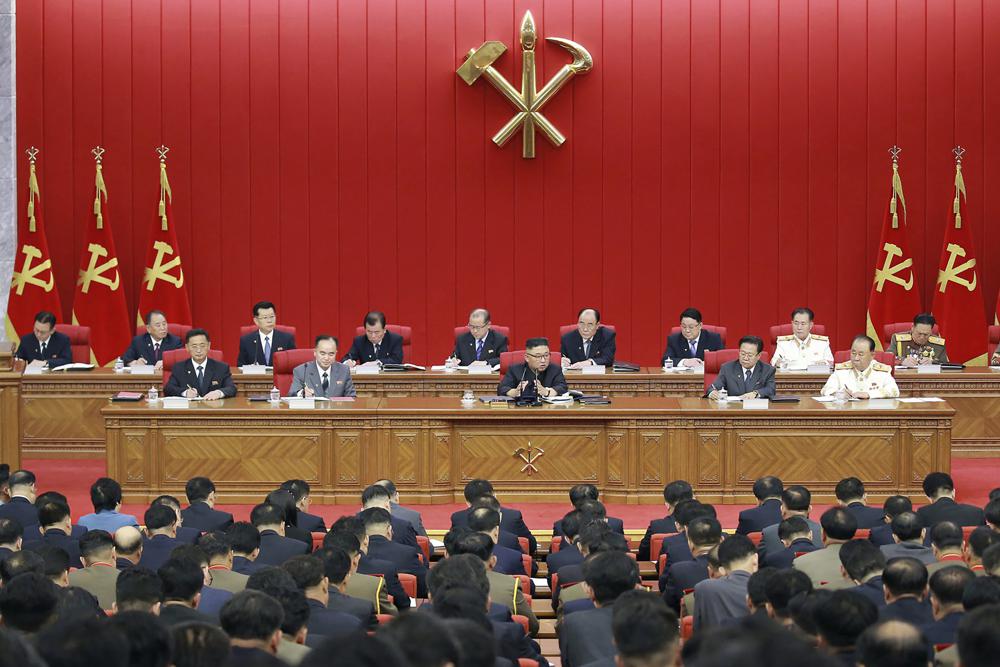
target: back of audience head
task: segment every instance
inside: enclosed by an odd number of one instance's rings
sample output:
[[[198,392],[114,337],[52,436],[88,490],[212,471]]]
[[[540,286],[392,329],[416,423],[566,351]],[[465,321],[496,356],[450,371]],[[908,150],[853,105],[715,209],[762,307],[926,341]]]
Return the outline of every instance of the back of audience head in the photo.
[[[673,665],[677,659],[680,641],[677,617],[673,610],[667,607],[661,596],[646,591],[630,590],[621,594],[615,602],[612,617],[612,631],[616,648],[623,667],[651,667],[655,665]]]
[[[0,580],[5,586],[15,577],[21,574],[30,572],[44,576],[45,565],[43,558],[33,551],[22,550],[14,553],[12,555],[0,562]]]
[[[492,483],[488,480],[478,478],[469,481],[464,488],[464,496],[466,500],[470,505],[478,498],[489,495],[490,496],[495,495]]]
[[[819,629],[815,622],[814,613],[819,604],[825,601],[832,595],[832,591],[821,588],[809,592],[796,595],[789,601],[787,611],[792,623],[786,627],[795,627],[805,635],[811,643],[819,643]]]
[[[858,664],[867,667],[928,667],[931,648],[919,629],[908,623],[895,620],[887,620],[872,625],[861,634],[856,646],[856,657]]]
[[[931,544],[937,553],[940,553],[961,551],[964,543],[964,538],[962,530],[957,524],[951,521],[940,521],[932,527],[930,536]]]
[[[24,530],[20,522],[15,519],[5,517],[0,519],[0,546],[6,547],[14,551],[20,550],[22,545]]]
[[[172,537],[176,535],[177,515],[173,508],[162,504],[155,504],[146,509],[143,519],[148,535],[160,534],[164,534]]]
[[[820,600],[812,611],[812,619],[816,626],[821,646],[828,646],[837,649],[843,649],[854,647],[863,632],[878,621],[878,608],[869,598],[847,590],[837,590],[824,599]]]
[[[569,491],[570,502],[574,507],[578,507],[581,502],[588,500],[595,501],[599,501],[599,490],[595,485],[587,483],[573,485]]]
[[[1000,634],[997,630],[1000,626],[1000,605],[993,604],[981,607],[967,613],[959,622],[956,635],[956,640],[960,663],[964,667],[992,667],[997,664],[997,660],[1000,655]]]
[[[781,480],[774,476],[766,476],[758,479],[754,482],[753,489],[753,494],[760,502],[768,499],[781,497],[784,488]]]
[[[80,587],[70,586],[61,589],[56,609],[55,615],[59,622],[80,618],[95,618],[102,619],[106,618],[106,612],[102,608],[98,599],[92,592]]]
[[[848,477],[839,481],[835,488],[835,495],[838,501],[845,506],[854,502],[863,502],[867,496],[863,482],[858,477]]]
[[[32,644],[25,635],[0,629],[0,667],[47,667]]]
[[[103,667],[128,667],[130,650],[128,642],[121,632],[110,624],[107,618],[84,618],[78,617],[71,620],[55,622],[39,634],[37,645],[41,656],[50,667],[92,667],[97,664]]]
[[[722,541],[718,548],[718,557],[721,564],[727,571],[731,572],[735,569],[745,569],[751,572],[756,569],[757,559],[756,548],[752,541],[744,535],[735,534]]]
[[[371,507],[362,511],[360,515],[369,538],[373,536],[378,536],[390,539],[392,534],[391,529],[391,516],[390,512],[380,507]]]
[[[912,502],[907,496],[895,495],[887,498],[883,504],[883,512],[886,518],[890,520],[896,516],[904,512],[911,512],[913,509]]]
[[[502,508],[498,499],[492,495],[485,495],[477,498],[470,504],[470,510],[474,510],[483,507],[495,510],[497,512],[502,514]]]
[[[215,493],[216,489],[214,483],[208,477],[194,477],[187,481],[185,487],[185,494],[189,504],[200,502],[214,503]]]
[[[969,536],[963,551],[967,561],[970,565],[981,564],[985,553],[988,548],[995,544],[1000,543],[1000,534],[988,526],[979,526],[972,531]]]
[[[921,541],[924,539],[925,531],[922,519],[914,512],[906,511],[908,512],[902,512],[894,516],[891,522],[891,528],[893,535],[898,542],[913,541]]]
[[[291,575],[297,587],[302,591],[321,587],[326,579],[323,562],[312,554],[296,556],[286,561],[281,567]]]
[[[323,572],[331,586],[339,586],[345,583],[353,572],[354,564],[351,552],[339,547],[323,547],[312,554],[321,564]]]
[[[154,615],[137,611],[127,611],[116,614],[108,620],[110,625],[120,631],[127,641],[129,648],[129,667],[166,667],[171,664],[173,642],[169,631],[165,625]]]
[[[95,512],[108,511],[114,511],[122,504],[122,489],[120,485],[116,480],[107,477],[97,478],[92,485],[90,491],[91,501]]]
[[[255,556],[260,546],[260,534],[257,528],[252,524],[248,522],[235,522],[226,532],[225,536],[226,540],[230,545],[234,554],[244,557]]]
[[[283,611],[280,604],[268,595],[255,590],[243,590],[225,602],[220,611],[220,624],[234,645],[242,641],[257,644],[259,648],[275,653],[281,638],[281,628],[283,620]]]
[[[470,531],[463,535],[453,542],[451,555],[470,554],[488,564],[493,560],[493,553],[494,544],[491,538],[487,535],[483,533]]]
[[[42,559],[43,566],[41,571],[47,578],[58,586],[65,587],[69,585],[68,578],[70,566],[70,557],[65,549],[44,542],[33,551]]]
[[[4,626],[27,633],[36,633],[54,615],[59,599],[60,589],[42,574],[35,572],[25,572],[5,583],[0,590],[0,615]]]
[[[496,649],[492,626],[485,616],[472,619],[445,619],[445,623],[452,635],[460,650],[461,658],[460,663],[455,667],[494,667],[496,663]]]
[[[579,509],[575,508],[564,515],[561,521],[562,532],[566,541],[573,542],[580,530],[583,516]]]
[[[673,508],[682,500],[693,499],[693,488],[686,480],[676,480],[665,485],[663,493],[664,501],[668,507]]]
[[[281,535],[284,535],[285,523],[285,518],[284,511],[281,507],[267,503],[262,503],[255,506],[251,511],[250,517],[252,525],[260,531],[271,530]]]
[[[116,552],[116,556],[125,558],[136,563],[141,556],[141,551],[143,544],[142,535],[136,526],[124,526],[117,529],[113,536],[113,540]]]
[[[120,572],[116,580],[116,597],[115,608],[118,612],[129,611],[140,611],[158,614],[163,594],[163,582],[157,573],[147,568],[139,566],[135,566],[124,569]]]
[[[962,598],[962,604],[965,611],[968,612],[982,606],[989,605],[1000,604],[1000,578],[989,576],[976,577],[966,585]]]
[[[781,494],[782,506],[786,513],[798,513],[807,514],[811,508],[811,492],[805,487],[801,485],[794,485],[785,488]]]
[[[967,585],[977,577],[969,568],[955,565],[942,568],[936,571],[929,579],[929,584],[931,604],[936,616],[952,610],[961,611],[964,593]]]
[[[1000,497],[995,498],[991,498],[984,508],[984,512],[986,523],[995,530],[1000,530]]]
[[[461,651],[445,621],[433,614],[407,613],[387,625],[380,627],[377,634],[388,639],[397,646],[407,659],[410,667],[458,667],[461,662]]]
[[[603,503],[599,501],[586,499],[588,500],[582,500],[577,506],[583,515],[589,517],[593,520],[607,521],[607,510]]]
[[[480,558],[471,554],[459,554],[440,561],[427,572],[427,587],[436,609],[438,593],[448,587],[461,586],[471,586],[477,588],[484,596],[488,596],[490,588],[484,565]]]
[[[736,665],[798,665],[807,664],[811,667],[832,667],[838,664],[830,657],[817,652],[810,643],[761,615],[753,615],[743,619],[736,625],[711,627],[706,631],[697,633],[684,644],[682,651],[683,664],[693,667],[732,667]]]
[[[720,522],[716,519],[711,517],[699,517],[691,522],[687,527],[686,536],[689,543],[697,549],[701,549],[718,545],[722,539],[722,530]]]
[[[868,540],[862,539],[854,539],[845,543],[841,548],[838,555],[844,571],[851,580],[861,583],[871,577],[882,575],[886,562],[885,556],[880,549]]]
[[[296,500],[294,496],[289,490],[279,489],[269,493],[265,499],[265,503],[279,507],[282,511],[283,519],[285,527],[296,527],[298,519],[298,508]]]
[[[59,529],[68,534],[71,529],[70,509],[67,503],[54,499],[50,499],[36,505],[38,512],[38,518],[40,527],[44,531],[52,529]]]
[[[635,561],[625,553],[614,551],[598,553],[588,558],[583,565],[584,580],[597,606],[604,606],[612,603],[625,591],[634,589],[640,582],[638,567]]]
[[[800,539],[809,539],[811,542],[811,528],[802,516],[791,516],[781,521],[778,527],[778,537],[786,546],[790,545],[793,541]]]
[[[499,512],[493,509],[485,507],[478,507],[471,510],[468,515],[468,525],[471,530],[480,532],[489,533],[499,528],[501,520],[501,516]]]
[[[170,630],[173,642],[173,667],[217,667],[226,663],[230,650],[230,644],[228,636],[218,627],[207,623],[197,622],[189,622],[176,625]]]
[[[85,565],[89,566],[94,563],[99,562],[115,564],[115,555],[114,540],[109,532],[102,530],[88,530],[79,540],[80,553]]]
[[[928,572],[925,564],[916,558],[908,557],[900,557],[889,560],[883,572],[882,579],[883,586],[894,599],[904,596],[915,596],[921,600],[926,594],[928,579]]]
[[[752,613],[759,610],[766,610],[767,597],[766,590],[767,583],[779,570],[773,567],[762,567],[753,573],[748,580],[747,585],[747,600],[748,608]]]
[[[162,584],[163,602],[182,602],[192,606],[197,606],[197,601],[204,585],[204,573],[201,567],[192,559],[171,557],[157,572]]]
[[[304,592],[298,587],[292,575],[282,568],[268,567],[251,574],[246,583],[246,590],[254,590],[270,596],[282,606],[283,618],[281,625],[282,634],[286,635],[293,641],[297,643],[304,643],[306,635],[306,625],[309,619],[311,611]]]
[[[226,538],[225,534],[220,532],[210,532],[200,536],[197,541],[197,545],[206,555],[211,565],[226,564],[230,561],[232,554],[232,546]]]
[[[993,576],[1000,576],[1000,544],[994,544],[983,551],[982,563],[986,572]]]
[[[357,536],[350,532],[344,531],[339,531],[335,532],[331,531],[324,537],[323,544],[324,548],[328,547],[341,549],[348,553],[353,559],[358,558],[361,552],[361,544]]]
[[[857,520],[855,516],[842,507],[832,507],[824,512],[821,516],[820,521],[826,541],[836,543],[852,540],[857,530]]]
[[[954,482],[952,478],[949,474],[942,472],[931,472],[925,477],[922,485],[925,496],[933,501],[943,496],[953,496],[955,488]]]
[[[790,617],[789,603],[798,595],[806,595],[813,590],[812,582],[809,576],[800,570],[788,568],[779,570],[766,581],[765,589],[768,615],[776,620],[784,620]]]
[[[339,667],[410,667],[406,658],[395,644],[384,636],[378,634],[371,636],[361,634],[347,642],[336,638],[327,639],[311,650],[300,663],[300,667],[328,667],[332,665]]]

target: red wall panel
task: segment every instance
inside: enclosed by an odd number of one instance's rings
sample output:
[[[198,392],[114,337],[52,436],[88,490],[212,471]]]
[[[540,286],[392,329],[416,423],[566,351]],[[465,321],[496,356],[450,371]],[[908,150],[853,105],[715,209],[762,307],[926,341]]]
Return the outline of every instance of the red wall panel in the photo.
[[[58,283],[68,318],[83,235],[93,197],[93,145],[104,144],[112,220],[130,307],[135,304],[149,226],[158,196],[155,145],[168,144],[174,209],[195,319],[234,359],[238,327],[250,321],[250,304],[264,297],[278,302],[280,320],[298,326],[302,344],[321,331],[349,337],[368,308],[386,309],[391,321],[414,326],[414,361],[436,363],[450,351],[452,330],[475,305],[489,307],[496,322],[514,327],[516,340],[555,332],[585,305],[596,305],[618,329],[621,357],[654,364],[680,309],[693,304],[736,337],[786,320],[792,307],[810,304],[841,348],[862,326],[889,176],[886,148],[900,143],[910,232],[924,301],[930,303],[952,189],[951,146],[966,146],[965,178],[989,315],[1000,283],[997,215],[1000,211],[1000,134],[985,121],[1000,114],[1000,94],[991,83],[1000,72],[1000,11],[987,0],[864,1],[860,0],[339,0],[30,0],[18,3],[18,142],[42,148],[39,176]],[[571,82],[545,110],[569,140],[557,151],[539,134],[536,160],[521,159],[519,134],[502,150],[488,141],[513,111],[484,81],[468,87],[453,73],[467,51],[488,39],[502,40],[510,49],[495,66],[516,85],[519,81],[518,26],[530,8],[542,36],[564,36],[586,45],[596,68]],[[561,47],[538,45],[539,86],[568,60]]]

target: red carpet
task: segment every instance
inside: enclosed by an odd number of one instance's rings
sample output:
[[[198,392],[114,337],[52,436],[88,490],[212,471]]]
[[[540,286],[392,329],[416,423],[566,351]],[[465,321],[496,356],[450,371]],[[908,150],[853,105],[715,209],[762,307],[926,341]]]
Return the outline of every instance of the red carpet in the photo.
[[[23,465],[37,474],[39,491],[58,490],[67,496],[75,518],[93,511],[89,497],[89,487],[93,480],[105,474],[105,463],[99,460],[24,460]],[[1000,459],[955,459],[952,463],[952,474],[959,492],[958,500],[981,506],[985,504],[990,490],[1000,484]],[[568,499],[566,504],[552,503],[518,504],[526,523],[532,529],[542,531],[551,529],[552,523],[563,516],[568,508]],[[662,516],[664,511],[662,505],[636,505],[608,504],[609,515],[623,518],[627,529],[644,530],[650,520]],[[425,527],[429,530],[445,530],[450,527],[450,514],[465,505],[452,504],[415,506],[421,511]],[[358,505],[314,505],[310,511],[324,517],[328,525],[339,516],[357,511]],[[744,505],[715,505],[724,527],[735,528],[739,511],[748,507]],[[238,520],[247,520],[252,505],[219,505],[220,509],[232,512]],[[130,503],[126,495],[123,511],[136,515],[141,522],[146,506]],[[815,505],[813,515],[817,516],[829,506]],[[406,504],[405,495],[401,501]]]

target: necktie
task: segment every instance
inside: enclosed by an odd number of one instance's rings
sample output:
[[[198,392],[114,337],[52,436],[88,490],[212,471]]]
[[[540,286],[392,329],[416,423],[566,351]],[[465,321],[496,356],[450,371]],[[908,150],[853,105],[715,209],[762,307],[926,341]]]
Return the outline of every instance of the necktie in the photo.
[[[40,355],[44,360],[46,352],[47,341],[44,341],[40,343]]]
[[[697,345],[696,341],[690,341],[689,344],[690,353],[692,357],[696,357],[697,355]]]
[[[374,358],[377,360],[379,357],[379,344],[373,344],[374,354]]]
[[[584,351],[584,359],[589,358],[589,353],[591,342],[590,340],[585,340],[584,343],[583,347]]]
[[[483,339],[478,339],[476,346],[476,360],[481,360],[481,355],[483,348],[484,343]]]
[[[203,367],[198,365],[197,370],[197,379],[199,387],[199,395],[204,387],[204,380]]]
[[[269,365],[271,353],[271,346],[269,340],[269,336],[265,336],[264,341],[264,359],[265,365]]]
[[[322,381],[321,386],[325,393],[329,387],[328,372],[324,372],[322,375]]]
[[[752,373],[752,369],[746,369],[744,370],[745,378],[745,384],[749,386],[749,381]]]
[[[154,343],[154,361],[160,361],[161,359],[160,344],[158,341]]]

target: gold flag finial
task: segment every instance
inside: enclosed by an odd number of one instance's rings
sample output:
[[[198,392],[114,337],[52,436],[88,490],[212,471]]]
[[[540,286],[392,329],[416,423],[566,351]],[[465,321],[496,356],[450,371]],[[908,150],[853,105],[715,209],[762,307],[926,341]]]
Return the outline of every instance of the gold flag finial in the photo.
[[[30,233],[36,232],[35,202],[39,197],[39,191],[36,173],[36,162],[39,151],[36,147],[32,146],[25,151],[29,160],[29,196],[27,208],[27,213]]]
[[[172,202],[172,195],[166,169],[166,156],[170,149],[162,144],[154,150],[159,155],[160,169],[160,198],[158,206],[158,214],[161,220],[161,231],[168,231],[168,217],[166,211],[166,204],[168,197]]]
[[[953,203],[953,213],[955,217],[955,229],[960,229],[962,224],[960,202],[960,198],[967,199],[966,191],[962,171],[962,162],[966,149],[958,145],[952,151],[955,157],[956,172],[955,177],[955,195]]]
[[[892,228],[896,229],[899,225],[897,209],[897,200],[902,205],[904,216],[906,212],[906,207],[899,170],[899,156],[902,150],[898,145],[893,145],[888,151],[891,156],[892,168],[893,172],[892,179],[892,193],[890,201],[890,210],[892,217]]]
[[[157,154],[161,163],[166,161],[166,157],[170,149],[162,144],[158,147],[154,149]]]
[[[95,160],[98,165],[102,164],[103,154],[106,152],[104,148],[100,146],[96,146],[91,152],[94,156]]]
[[[32,164],[36,163],[37,156],[40,151],[36,147],[32,146],[25,151],[29,159],[29,163]]]
[[[103,217],[101,203],[101,195],[103,194],[105,201],[107,200],[107,192],[105,183],[103,177],[102,169],[103,155],[106,151],[103,147],[97,146],[91,151],[95,158],[96,166],[94,212],[96,219],[97,229],[103,229]]]

